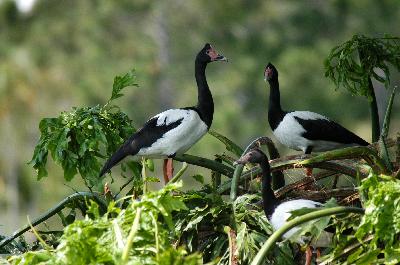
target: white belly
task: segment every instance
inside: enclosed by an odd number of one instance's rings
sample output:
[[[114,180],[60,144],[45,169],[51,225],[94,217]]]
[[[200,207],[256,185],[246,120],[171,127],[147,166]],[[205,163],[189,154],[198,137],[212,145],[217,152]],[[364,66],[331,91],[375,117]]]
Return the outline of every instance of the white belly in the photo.
[[[273,133],[280,143],[292,149],[305,152],[308,146],[312,147],[312,152],[322,152],[346,147],[355,146],[355,144],[346,144],[322,140],[310,140],[302,136],[306,131],[302,126],[294,117],[298,117],[304,119],[312,120],[319,119],[330,120],[327,118],[317,113],[306,111],[295,111],[286,114],[283,119]]]
[[[270,221],[270,222],[272,226],[275,231],[282,227],[287,221],[287,219],[291,216],[290,212],[296,210],[303,208],[315,208],[319,205],[321,205],[320,203],[309,200],[300,199],[298,200],[293,200],[281,203],[275,210],[272,215]],[[286,239],[289,238],[300,229],[296,227],[291,229],[282,236]],[[303,242],[298,242],[301,243]]]
[[[297,122],[291,113],[288,113],[273,132],[274,136],[277,138],[280,143],[292,149],[301,151],[305,152],[305,149],[312,143],[305,138],[301,136],[305,131],[303,127]]]
[[[150,146],[142,149],[138,152],[137,156],[145,156],[151,158],[164,158],[176,154],[183,154],[207,133],[208,129],[207,125],[200,119],[199,115],[195,111],[191,110],[181,110],[185,112],[184,119],[180,125],[173,129],[165,133],[162,138],[160,138]]]

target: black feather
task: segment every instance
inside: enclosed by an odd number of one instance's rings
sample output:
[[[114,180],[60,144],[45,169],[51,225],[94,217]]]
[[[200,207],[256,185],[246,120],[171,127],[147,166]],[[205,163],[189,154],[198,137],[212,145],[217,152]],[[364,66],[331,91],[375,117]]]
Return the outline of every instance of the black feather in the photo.
[[[305,138],[311,140],[321,140],[335,142],[345,144],[355,144],[363,146],[367,146],[370,144],[364,140],[350,131],[338,124],[332,121],[323,119],[316,119],[310,120],[304,119],[294,116],[294,117],[301,125],[306,131],[301,135]]]
[[[106,162],[101,171],[99,177],[103,176],[107,172],[114,166],[127,156],[130,155],[134,156],[143,148],[149,147],[156,142],[156,141],[164,136],[164,134],[180,125],[182,122],[183,118],[176,121],[172,122],[167,125],[166,126],[165,121],[161,125],[157,125],[158,117],[153,117],[144,124],[144,126],[135,133],[128,139],[124,143]]]

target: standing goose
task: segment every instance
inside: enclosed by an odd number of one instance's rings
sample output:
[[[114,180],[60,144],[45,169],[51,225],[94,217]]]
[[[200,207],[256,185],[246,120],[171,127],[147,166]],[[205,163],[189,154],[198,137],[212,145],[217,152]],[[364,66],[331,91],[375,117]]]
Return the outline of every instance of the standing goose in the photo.
[[[140,157],[153,158],[164,158],[164,178],[166,183],[172,175],[172,158],[177,154],[183,154],[199,140],[209,129],[212,123],[214,110],[213,98],[206,79],[205,70],[208,63],[216,61],[228,61],[225,57],[219,54],[208,42],[200,51],[197,55],[195,61],[195,77],[198,89],[198,102],[196,106],[167,110],[149,119],[144,126],[127,139],[123,145],[107,160],[100,173],[100,177],[102,176],[128,155],[134,156],[136,159]]]
[[[341,148],[353,146],[368,146],[369,143],[335,122],[320,114],[308,111],[291,111],[287,112],[282,110],[280,103],[280,96],[278,76],[278,72],[274,65],[269,62],[264,71],[264,79],[270,84],[270,91],[268,115],[269,124],[276,138],[284,145],[292,149],[302,151],[306,154],[310,154],[312,151],[321,152]],[[308,175],[311,175],[311,171],[307,171]]]
[[[302,199],[291,200],[282,203],[277,199],[271,186],[272,178],[270,170],[270,165],[267,157],[264,152],[257,148],[251,150],[241,157],[236,163],[241,164],[252,163],[259,164],[262,171],[262,191],[263,207],[265,214],[269,219],[272,226],[275,231],[282,227],[290,217],[292,211],[304,208],[315,208],[321,206],[321,203],[310,200]],[[293,234],[297,232],[299,228],[295,227],[290,230],[283,235],[284,239],[290,238]],[[311,260],[311,249],[307,247],[306,256],[306,264],[310,264]],[[303,243],[302,241],[298,241],[298,243]]]

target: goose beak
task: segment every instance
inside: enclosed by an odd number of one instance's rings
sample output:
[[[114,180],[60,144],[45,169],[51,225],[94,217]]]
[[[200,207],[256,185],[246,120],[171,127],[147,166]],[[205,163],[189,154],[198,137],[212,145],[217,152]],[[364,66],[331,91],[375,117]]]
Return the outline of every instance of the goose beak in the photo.
[[[233,167],[234,166],[240,165],[238,164],[245,165],[247,163],[246,158],[247,157],[243,156],[239,159],[237,160],[233,163]]]
[[[220,54],[219,54],[212,60],[215,61],[223,61],[228,62],[228,59],[224,56]]]

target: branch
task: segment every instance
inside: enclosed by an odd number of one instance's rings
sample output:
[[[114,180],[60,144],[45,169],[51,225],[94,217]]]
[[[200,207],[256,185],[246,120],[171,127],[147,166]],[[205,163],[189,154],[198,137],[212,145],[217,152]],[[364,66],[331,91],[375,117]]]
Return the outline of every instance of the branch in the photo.
[[[335,260],[339,259],[340,257],[348,255],[349,253],[355,249],[359,249],[358,248],[374,238],[374,235],[370,235],[364,239],[360,242],[358,241],[355,243],[344,249],[339,255],[328,259],[318,264],[321,265],[325,265],[330,264]]]
[[[363,214],[365,209],[353,207],[342,207],[338,206],[340,207],[335,207],[314,211],[310,213],[297,217],[290,221],[289,221],[271,235],[261,248],[256,256],[251,263],[251,265],[261,265],[265,260],[265,258],[269,251],[281,237],[284,234],[291,229],[306,222],[323,217],[333,215],[348,213],[356,213]]]
[[[97,203],[98,203],[102,211],[107,212],[107,206],[105,202],[101,199],[99,195],[89,192],[77,192],[67,197],[55,206],[40,217],[36,219],[31,223],[32,227],[33,227],[45,221],[65,208],[66,205],[74,201],[78,201],[82,199],[88,199],[86,198],[92,199]],[[16,238],[20,236],[30,229],[32,228],[29,224],[15,232],[12,236],[7,237],[0,242],[0,249],[6,245]]]
[[[188,168],[188,164],[185,162],[184,161],[182,167],[170,181],[170,183],[174,183],[180,179],[180,178],[186,170]]]
[[[321,163],[307,164],[307,167],[312,168],[317,168],[324,169],[347,175],[353,178],[357,178],[358,174],[365,178],[368,174],[366,172],[358,171],[351,167],[341,164],[334,162],[319,162]],[[303,161],[300,157],[302,157],[305,155],[300,155],[296,156],[292,156],[278,159],[270,161],[271,167],[271,172],[278,170],[292,169],[302,167],[304,166],[299,164]],[[239,183],[248,179],[252,176],[259,174],[261,171],[259,167],[255,167],[248,171],[247,171],[238,178],[238,183]],[[218,193],[221,194],[225,193],[231,186],[232,189],[232,180],[227,181],[221,185],[218,189]],[[310,157],[308,154],[306,157]]]
[[[344,188],[340,188],[328,190],[302,190],[294,191],[292,192],[290,197],[296,199],[294,198],[299,198],[313,200],[317,201],[326,200],[333,197],[336,198],[341,198],[350,196],[354,194],[358,194],[356,189],[352,187],[346,187]]]
[[[338,160],[360,158],[364,159],[368,163],[371,168],[375,168],[378,167],[382,174],[389,174],[389,171],[386,166],[384,161],[380,158],[376,152],[370,148],[362,146],[355,146],[357,147],[352,147],[334,150],[322,153],[309,159],[303,161],[298,164],[302,166],[307,166],[310,164],[332,160]]]
[[[128,261],[129,256],[129,252],[131,249],[135,235],[139,228],[139,224],[141,213],[142,208],[139,207],[136,211],[135,217],[132,223],[132,224],[127,240],[126,244],[124,247],[121,258],[121,262],[122,264],[126,264]]]
[[[332,176],[337,175],[339,174],[331,171],[325,171],[317,174],[311,177],[312,176],[307,176],[296,182],[289,184],[275,192],[276,196],[278,199],[282,197],[287,193],[291,192],[291,191],[299,189],[305,186],[315,182],[321,179],[323,179]]]
[[[392,110],[393,102],[395,96],[395,92],[397,87],[396,85],[393,89],[391,96],[390,96],[386,111],[382,128],[381,134],[378,140],[380,153],[386,165],[389,170],[393,171],[393,166],[390,160],[390,158],[388,150],[386,145],[385,138],[387,138],[388,130],[389,132],[390,119]]]

